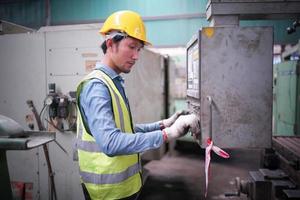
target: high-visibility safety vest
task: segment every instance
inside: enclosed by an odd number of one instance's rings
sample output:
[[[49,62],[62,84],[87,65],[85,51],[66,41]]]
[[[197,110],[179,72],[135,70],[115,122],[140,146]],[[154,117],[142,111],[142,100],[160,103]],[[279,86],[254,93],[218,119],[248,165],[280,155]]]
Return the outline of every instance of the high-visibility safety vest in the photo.
[[[133,130],[130,113],[122,96],[110,77],[100,70],[95,70],[87,75],[79,84],[77,88],[77,106],[78,111],[77,126],[77,142],[79,169],[81,180],[85,185],[90,195],[91,199],[119,199],[131,196],[139,191],[142,185],[141,174],[141,167],[138,154],[116,156],[110,157],[100,151],[93,136],[88,133],[87,123],[84,122],[79,107],[80,104],[79,97],[83,87],[86,82],[94,78],[102,80],[108,88],[111,96],[114,119],[117,127],[124,133],[133,134]]]

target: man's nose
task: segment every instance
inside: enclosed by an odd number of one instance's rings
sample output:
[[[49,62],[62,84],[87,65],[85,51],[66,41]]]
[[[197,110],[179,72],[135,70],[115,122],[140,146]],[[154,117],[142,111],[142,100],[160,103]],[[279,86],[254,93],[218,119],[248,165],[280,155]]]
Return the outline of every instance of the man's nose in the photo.
[[[138,60],[139,56],[139,52],[136,48],[136,50],[134,50],[132,58],[135,60]]]

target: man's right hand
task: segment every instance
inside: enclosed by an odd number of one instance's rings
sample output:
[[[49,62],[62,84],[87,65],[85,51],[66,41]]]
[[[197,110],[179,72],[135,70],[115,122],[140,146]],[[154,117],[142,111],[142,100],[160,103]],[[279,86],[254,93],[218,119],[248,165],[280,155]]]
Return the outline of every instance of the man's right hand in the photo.
[[[200,126],[200,122],[198,117],[194,114],[191,114],[187,115],[183,115],[179,116],[177,120],[169,127],[164,129],[163,131],[166,135],[165,139],[168,141],[184,136],[189,130],[191,130],[193,135],[200,135],[201,133]]]

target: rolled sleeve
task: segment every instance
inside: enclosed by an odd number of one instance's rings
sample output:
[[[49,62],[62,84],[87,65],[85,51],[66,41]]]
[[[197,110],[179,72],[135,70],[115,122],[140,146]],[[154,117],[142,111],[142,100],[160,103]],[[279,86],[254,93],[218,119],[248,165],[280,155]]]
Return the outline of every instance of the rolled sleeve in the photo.
[[[134,128],[135,132],[144,132],[142,133],[148,132],[160,130],[160,127],[159,122],[154,122],[154,123],[138,124],[136,124]]]

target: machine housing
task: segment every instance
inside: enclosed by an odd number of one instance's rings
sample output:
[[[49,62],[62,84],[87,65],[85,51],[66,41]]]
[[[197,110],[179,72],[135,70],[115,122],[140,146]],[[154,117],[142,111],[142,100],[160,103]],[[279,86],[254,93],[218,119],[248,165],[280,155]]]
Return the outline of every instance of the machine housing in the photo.
[[[206,146],[206,139],[211,138],[218,147],[229,148],[267,148],[271,147],[272,122],[272,93],[273,27],[250,27],[228,26],[226,27],[203,27],[190,41],[187,45],[187,99],[188,107],[200,116],[202,134],[199,142],[203,148]]]

